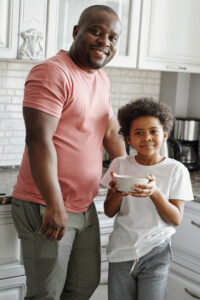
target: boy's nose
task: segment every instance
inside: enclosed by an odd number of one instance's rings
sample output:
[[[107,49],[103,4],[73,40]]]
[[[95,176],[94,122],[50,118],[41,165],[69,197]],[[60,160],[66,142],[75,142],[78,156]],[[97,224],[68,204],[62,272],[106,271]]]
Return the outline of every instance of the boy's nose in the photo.
[[[151,134],[147,133],[145,134],[144,135],[144,139],[148,141],[151,140],[152,140],[152,138]]]

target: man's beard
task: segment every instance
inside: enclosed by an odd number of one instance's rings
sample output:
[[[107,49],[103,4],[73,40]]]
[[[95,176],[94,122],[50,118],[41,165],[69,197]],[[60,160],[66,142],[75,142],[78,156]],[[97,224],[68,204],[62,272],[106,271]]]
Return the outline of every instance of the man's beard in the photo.
[[[89,54],[88,53],[87,58],[86,56],[88,66],[91,67],[91,68],[96,70],[101,68],[107,64],[110,60],[106,60],[106,59],[100,62],[94,61],[92,60]]]

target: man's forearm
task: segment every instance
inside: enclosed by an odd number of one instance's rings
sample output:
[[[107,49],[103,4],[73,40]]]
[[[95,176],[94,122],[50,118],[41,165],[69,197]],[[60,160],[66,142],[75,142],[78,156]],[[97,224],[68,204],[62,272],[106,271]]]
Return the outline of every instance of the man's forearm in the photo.
[[[114,134],[107,137],[105,137],[104,140],[103,144],[111,159],[113,159],[119,156],[123,156],[127,154],[126,151],[125,143],[123,139],[116,134]]]
[[[52,141],[48,142],[39,140],[39,142],[33,141],[27,146],[30,166],[32,176],[37,187],[45,202],[49,205],[56,205],[56,203],[63,202],[62,195],[58,179],[57,170],[57,154],[54,146]]]

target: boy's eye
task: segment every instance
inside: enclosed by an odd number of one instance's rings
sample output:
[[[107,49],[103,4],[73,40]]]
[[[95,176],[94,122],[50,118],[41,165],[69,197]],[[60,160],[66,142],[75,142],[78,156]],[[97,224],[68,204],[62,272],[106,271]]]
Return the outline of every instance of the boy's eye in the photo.
[[[144,133],[142,131],[139,131],[135,132],[135,135],[142,135]]]

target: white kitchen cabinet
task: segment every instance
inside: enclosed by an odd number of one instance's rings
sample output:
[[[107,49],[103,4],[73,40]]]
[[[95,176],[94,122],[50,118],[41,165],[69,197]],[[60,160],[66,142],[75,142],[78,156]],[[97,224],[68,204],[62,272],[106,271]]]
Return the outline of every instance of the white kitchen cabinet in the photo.
[[[189,300],[200,299],[200,286],[197,284],[193,282],[188,279],[185,279],[185,278],[178,275],[172,271],[169,277],[169,282],[168,284],[170,288],[166,300]]]
[[[17,234],[13,221],[11,211],[11,205],[0,205],[0,239],[1,243],[0,260],[0,300],[20,300],[24,299],[25,289],[25,282],[24,269],[22,261],[22,257],[20,241]]]
[[[0,280],[0,300],[23,300],[25,295],[26,287],[26,283],[25,285],[26,280],[25,276],[19,276],[21,277],[16,277],[4,279]]]
[[[141,27],[138,64],[138,68],[141,69],[160,70],[181,72],[200,73],[200,29],[199,22],[200,0],[143,0],[142,7]]]
[[[0,57],[3,58],[15,58],[17,57],[18,37],[18,31],[19,9],[19,0],[0,0]]]
[[[6,58],[37,59],[41,59],[45,58],[46,29],[46,20],[48,16],[47,11],[48,0],[0,0],[0,58]]]
[[[25,59],[41,59],[45,57],[45,52],[46,30],[47,8],[47,4],[48,4],[47,0],[20,0],[20,11],[19,34],[19,41],[18,54],[18,58]]]
[[[108,218],[104,213],[104,205],[105,195],[101,195],[103,196],[99,196],[95,197],[94,201],[97,211],[99,219],[100,226],[101,240],[101,279],[99,287],[96,290],[90,299],[91,300],[99,300],[104,299],[104,300],[108,299],[107,289],[108,275],[108,262],[107,258],[106,249],[108,242],[110,232],[111,233],[113,226],[114,218]]]
[[[47,52],[46,50],[47,57],[54,55],[60,49],[70,50],[69,49],[73,41],[72,33],[73,28],[77,23],[81,12],[87,7],[96,4],[93,0],[49,0],[48,20],[47,39]],[[122,31],[119,42],[118,52],[113,60],[107,66],[128,67],[136,68],[138,43],[141,0],[100,0],[97,4],[107,5],[113,8],[118,14],[122,23]]]
[[[185,300],[200,299],[200,245],[199,241],[200,231],[200,207],[199,203],[193,201],[186,203],[185,208],[184,216],[181,225],[177,228],[177,232],[172,237],[173,262],[170,268],[167,300]]]

